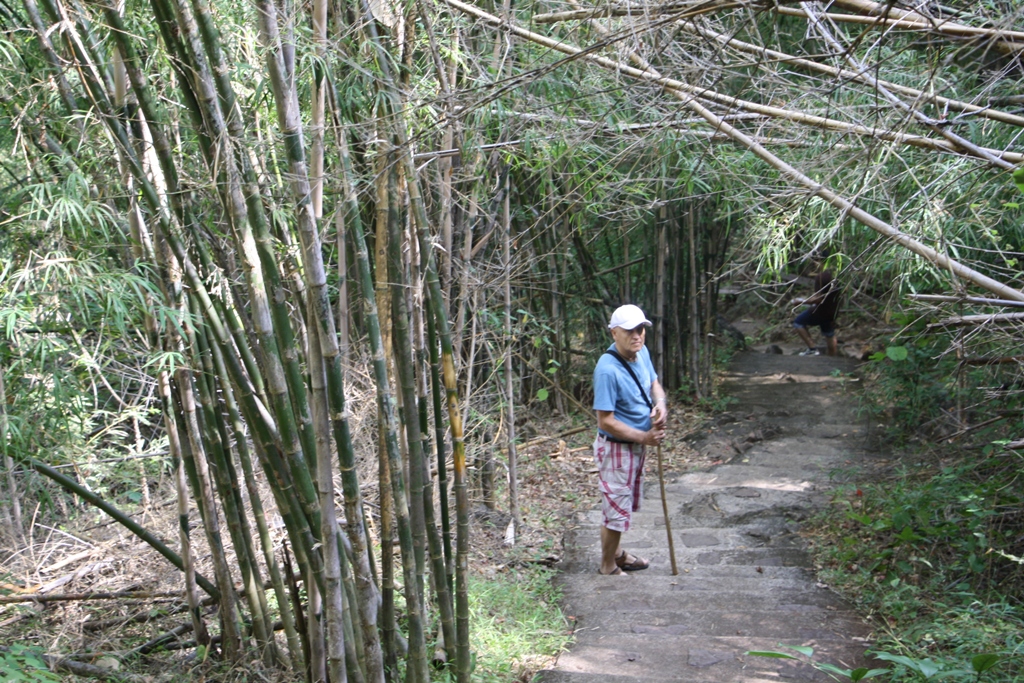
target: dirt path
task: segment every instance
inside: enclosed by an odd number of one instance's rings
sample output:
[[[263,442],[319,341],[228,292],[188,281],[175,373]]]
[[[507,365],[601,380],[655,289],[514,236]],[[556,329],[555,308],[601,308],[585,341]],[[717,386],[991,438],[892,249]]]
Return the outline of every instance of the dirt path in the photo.
[[[869,628],[835,594],[817,583],[800,531],[801,522],[827,502],[831,473],[854,467],[872,456],[865,427],[856,417],[852,360],[750,353],[739,354],[729,366],[724,392],[737,400],[695,446],[723,464],[674,477],[666,488],[680,574],[672,577],[655,465],[648,460],[646,498],[630,532],[623,536],[623,546],[651,559],[653,568],[624,577],[598,576],[600,510],[590,511],[578,526],[567,548],[567,567],[562,579],[567,614],[576,618],[576,642],[540,679],[548,683],[624,682],[633,680],[744,683],[790,680],[831,680],[805,664],[743,655],[746,650],[779,650],[778,644],[813,646],[818,660],[849,667],[861,665]]]

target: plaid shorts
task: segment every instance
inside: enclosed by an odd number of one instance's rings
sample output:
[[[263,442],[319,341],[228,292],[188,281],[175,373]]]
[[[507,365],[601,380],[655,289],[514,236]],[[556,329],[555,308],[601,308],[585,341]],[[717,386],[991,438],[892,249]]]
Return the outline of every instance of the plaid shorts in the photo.
[[[645,456],[645,447],[640,444],[611,442],[604,436],[599,434],[594,444],[594,455],[599,475],[602,500],[603,526],[613,531],[624,532],[629,530],[632,511],[640,511],[642,499],[642,472]]]

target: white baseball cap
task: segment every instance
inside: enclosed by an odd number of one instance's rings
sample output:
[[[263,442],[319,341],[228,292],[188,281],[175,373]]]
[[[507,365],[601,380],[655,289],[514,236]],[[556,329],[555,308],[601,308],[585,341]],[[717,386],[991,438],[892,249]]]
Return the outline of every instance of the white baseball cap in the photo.
[[[610,328],[620,327],[627,330],[633,330],[641,325],[652,326],[651,321],[646,318],[644,313],[637,305],[628,304],[619,307],[612,314],[608,327]]]

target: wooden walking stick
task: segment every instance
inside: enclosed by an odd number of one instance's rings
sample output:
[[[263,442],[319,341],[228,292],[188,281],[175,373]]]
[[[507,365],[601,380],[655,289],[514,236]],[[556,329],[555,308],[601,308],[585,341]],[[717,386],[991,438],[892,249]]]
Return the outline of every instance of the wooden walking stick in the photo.
[[[672,575],[675,576],[679,574],[677,565],[668,507],[666,496],[663,466],[662,449],[660,443],[657,447],[657,455],[658,473],[661,497],[670,554],[672,570]]]

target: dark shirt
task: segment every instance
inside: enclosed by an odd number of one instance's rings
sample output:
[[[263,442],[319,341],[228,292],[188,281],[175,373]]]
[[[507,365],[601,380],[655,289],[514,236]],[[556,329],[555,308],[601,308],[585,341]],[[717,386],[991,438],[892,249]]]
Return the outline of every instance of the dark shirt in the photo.
[[[814,279],[815,295],[825,294],[824,299],[814,307],[814,311],[815,315],[831,320],[835,319],[838,311],[840,300],[840,294],[839,289],[830,272],[826,270],[816,275]]]

